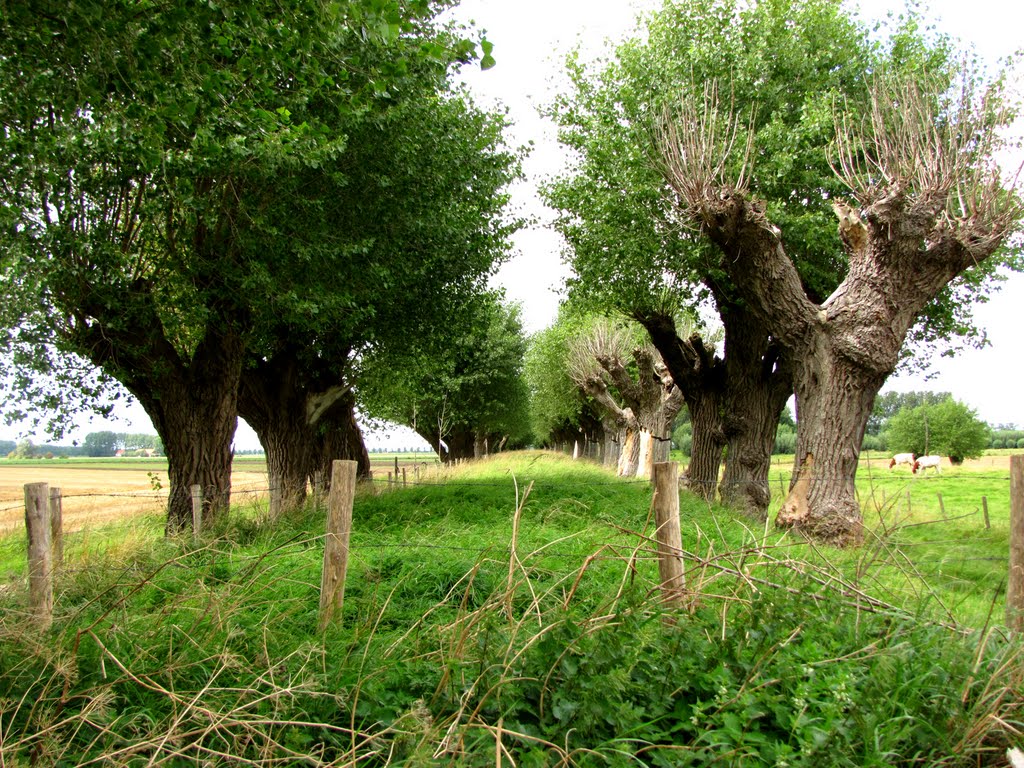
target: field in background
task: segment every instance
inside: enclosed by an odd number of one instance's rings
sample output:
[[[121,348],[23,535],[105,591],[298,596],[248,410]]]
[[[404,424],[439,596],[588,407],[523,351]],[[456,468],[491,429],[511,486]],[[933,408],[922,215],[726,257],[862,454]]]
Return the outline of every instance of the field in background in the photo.
[[[23,527],[23,488],[26,483],[45,482],[62,489],[65,528],[71,531],[139,514],[160,512],[166,502],[168,482],[165,458],[146,459],[80,458],[64,460],[0,460],[0,536]],[[1010,450],[994,450],[979,459],[965,461],[961,467],[952,467],[945,460],[942,476],[914,475],[905,467],[888,470],[889,455],[863,454],[857,481],[869,525],[881,508],[905,503],[906,491],[922,500],[918,512],[940,511],[935,493],[943,493],[947,517],[981,511],[981,497],[986,494],[992,515],[1008,520],[1009,498],[1008,479]],[[236,456],[232,476],[233,504],[265,503],[269,486],[263,456]],[[371,453],[371,463],[376,480],[387,480],[387,472],[393,472],[395,459],[410,473],[414,467],[437,466],[436,458],[430,453]],[[793,456],[774,456],[769,474],[774,506],[788,485],[793,465]],[[685,464],[686,458],[676,455],[672,458]],[[911,503],[911,514],[917,516]]]
[[[24,528],[24,484],[45,482],[62,489],[64,528],[70,532],[89,526],[106,524],[128,517],[160,512],[165,507],[169,485],[165,458],[91,458],[15,460],[0,460],[0,535]],[[246,456],[235,457],[232,475],[232,505],[265,503],[269,488],[264,456]],[[434,465],[433,454],[423,453],[371,454],[371,465],[375,474],[387,479],[386,473],[393,470],[396,456],[400,467]]]

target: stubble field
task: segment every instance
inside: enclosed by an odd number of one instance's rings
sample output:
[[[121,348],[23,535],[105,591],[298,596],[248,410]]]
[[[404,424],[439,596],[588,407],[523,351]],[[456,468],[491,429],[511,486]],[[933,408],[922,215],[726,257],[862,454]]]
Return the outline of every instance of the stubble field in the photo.
[[[44,462],[26,462],[0,461],[0,536],[24,527],[24,485],[43,481],[62,490],[63,529],[68,532],[116,521],[128,517],[161,511],[166,505],[169,485],[165,460],[160,459],[142,460],[117,460],[52,460]],[[232,477],[232,504],[264,499],[269,484],[263,462],[236,461]]]

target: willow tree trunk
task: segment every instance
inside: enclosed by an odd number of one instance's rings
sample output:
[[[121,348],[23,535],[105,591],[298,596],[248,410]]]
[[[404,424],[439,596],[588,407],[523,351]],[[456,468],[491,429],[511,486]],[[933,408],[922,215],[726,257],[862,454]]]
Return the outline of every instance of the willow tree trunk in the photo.
[[[237,423],[237,392],[242,363],[243,344],[238,335],[231,333],[224,335],[211,333],[199,344],[187,370],[179,367],[169,370],[145,390],[130,388],[143,405],[162,441],[168,462],[169,492],[166,533],[172,535],[191,528],[193,518],[191,487],[196,484],[202,488],[203,499],[202,520],[214,522],[229,509],[233,452],[232,443]]]
[[[352,392],[348,391],[328,408],[320,418],[316,430],[316,447],[310,474],[314,478],[316,471],[320,473],[323,490],[329,490],[332,465],[335,460],[349,460],[357,462],[357,478],[370,478],[371,468],[369,455],[365,445],[361,430],[355,417],[355,398]]]
[[[313,433],[307,421],[306,406],[306,392],[299,385],[297,360],[289,356],[258,363],[243,371],[239,389],[239,413],[256,432],[266,456],[269,490],[269,517],[274,521],[287,511],[303,505],[307,490],[306,476],[313,449]]]
[[[307,497],[308,479],[320,465],[318,437],[319,422],[334,404],[349,392],[348,386],[337,382],[339,377],[330,370],[317,371],[309,369],[310,364],[301,362],[299,350],[284,348],[270,358],[249,361],[240,378],[238,404],[239,412],[257,434],[266,454],[269,488],[269,516],[273,521],[289,511],[301,507]]]
[[[747,309],[738,305],[723,306],[719,310],[725,329],[725,362],[726,376],[722,427],[726,440],[726,460],[719,491],[723,502],[761,521],[766,518],[771,496],[768,473],[771,465],[771,456],[780,417],[792,390],[792,375],[787,357],[771,339],[765,326]]]
[[[713,349],[706,348],[699,334],[693,334],[686,339],[679,337],[673,316],[660,313],[635,314],[635,319],[645,327],[683,399],[691,419],[692,439],[689,464],[686,472],[687,484],[691,492],[708,501],[713,501],[718,484],[725,438],[722,421],[723,395],[726,384],[724,362],[714,355]]]
[[[705,392],[703,393],[691,393],[687,398],[687,406],[691,417],[692,437],[690,460],[687,470],[687,484],[691,492],[707,501],[714,501],[722,460],[722,454],[725,443],[721,425],[721,414],[720,399],[717,393]]]
[[[779,526],[794,526],[818,539],[841,546],[860,544],[863,538],[862,516],[854,484],[859,455],[868,418],[871,413],[875,396],[885,381],[885,375],[874,374],[837,356],[823,333],[818,338],[815,351],[802,362],[797,376],[798,436],[791,492],[777,518]]]
[[[620,441],[621,450],[618,459],[618,467],[617,474],[622,477],[632,477],[636,475],[640,459],[640,447],[639,430],[634,427],[623,428]]]

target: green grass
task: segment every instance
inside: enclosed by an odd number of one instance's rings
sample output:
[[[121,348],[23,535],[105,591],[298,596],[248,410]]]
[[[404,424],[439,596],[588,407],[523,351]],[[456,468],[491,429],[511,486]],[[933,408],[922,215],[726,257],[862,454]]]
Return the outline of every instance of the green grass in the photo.
[[[994,762],[1019,736],[1024,678],[1019,642],[994,627],[952,629],[931,593],[953,594],[903,567],[896,578],[882,553],[820,551],[686,496],[681,500],[688,589],[685,608],[664,609],[649,535],[651,492],[646,483],[618,480],[597,467],[545,453],[508,454],[422,478],[420,484],[381,493],[381,484],[364,487],[356,501],[344,611],[337,626],[316,633],[324,512],[307,508],[269,526],[257,515],[242,515],[201,542],[165,540],[145,525],[133,534],[69,542],[68,566],[60,577],[54,627],[44,636],[30,628],[20,581],[9,581],[0,598],[0,740],[6,765],[495,765],[500,752],[502,765],[968,766]],[[914,527],[883,533],[890,546],[913,550]]]

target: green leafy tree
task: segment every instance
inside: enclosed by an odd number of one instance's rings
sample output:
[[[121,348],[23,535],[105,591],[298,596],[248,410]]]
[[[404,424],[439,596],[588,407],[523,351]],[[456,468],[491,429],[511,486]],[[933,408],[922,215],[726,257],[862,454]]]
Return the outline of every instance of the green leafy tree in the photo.
[[[12,458],[24,459],[36,457],[37,453],[36,447],[30,439],[22,439],[17,442],[13,452]]]
[[[989,443],[990,429],[986,423],[977,418],[976,411],[948,396],[943,400],[935,404],[928,403],[902,409],[890,419],[886,433],[890,449],[897,452],[912,452],[916,455],[939,455],[948,456],[953,464],[961,464],[965,458],[979,458]]]
[[[438,9],[430,3],[359,0],[328,4],[302,1],[199,4],[178,0],[140,10],[136,3],[90,1],[35,9],[29,4],[6,5],[0,32],[0,118],[2,122],[0,224],[3,240],[3,343],[13,357],[33,371],[49,372],[61,361],[85,360],[119,382],[144,406],[164,443],[169,465],[168,533],[191,524],[190,485],[202,485],[208,516],[227,507],[230,485],[231,442],[237,418],[237,392],[247,353],[259,333],[259,317],[269,307],[287,317],[303,313],[308,295],[275,284],[275,276],[301,267],[325,274],[324,247],[312,253],[307,240],[282,237],[282,222],[307,222],[329,186],[344,187],[347,132],[353,117],[422,78],[472,55],[473,44],[449,35],[419,34]],[[337,248],[335,265],[350,274],[359,249]],[[313,199],[306,204],[301,184],[314,184]],[[379,279],[379,275],[356,273],[360,279]]]
[[[563,304],[554,325],[533,335],[530,339],[526,357],[525,370],[530,393],[530,416],[533,433],[540,444],[568,451],[581,439],[585,450],[591,444],[595,445],[602,461],[608,466],[614,465],[618,458],[616,429],[613,421],[605,416],[593,400],[574,382],[569,370],[570,345],[572,340],[586,325],[585,318],[575,313],[569,304]]]
[[[791,361],[799,415],[796,469],[790,494],[777,519],[778,525],[799,527],[811,536],[839,545],[859,543],[863,527],[854,485],[859,450],[875,395],[900,362],[903,345],[916,321],[952,286],[977,285],[1007,258],[1002,246],[1017,226],[1021,210],[1015,191],[1004,187],[995,161],[1000,129],[1013,117],[1000,80],[986,83],[968,64],[952,68],[942,44],[931,49],[911,26],[893,36],[887,46],[867,49],[873,56],[849,91],[820,94],[830,100],[805,105],[801,112],[813,120],[806,127],[836,135],[832,163],[845,193],[832,194],[816,184],[787,185],[809,212],[828,203],[839,220],[839,247],[830,272],[839,283],[830,293],[819,292],[801,269],[801,216],[791,217],[786,202],[761,185],[761,132],[744,106],[739,112],[729,80],[693,82],[684,90],[679,106],[663,113],[658,141],[662,170],[680,218],[698,229],[717,250],[713,268],[722,271]],[[834,39],[832,49],[811,60],[816,70],[831,71],[833,57],[868,34],[848,21],[848,35]],[[762,29],[773,47],[795,35],[813,34],[810,27],[780,18],[777,26]],[[842,17],[838,6],[818,6],[819,13]]]
[[[530,439],[529,393],[523,371],[527,342],[523,332],[518,305],[506,305],[495,292],[481,293],[457,310],[446,337],[432,337],[432,344],[410,343],[408,352],[415,357],[398,366],[391,355],[368,362],[358,397],[370,416],[406,425],[416,431],[446,461],[479,456],[511,444],[522,444]]]
[[[422,85],[348,122],[343,184],[320,182],[306,174],[294,183],[309,212],[276,225],[290,243],[302,243],[302,255],[310,264],[278,272],[269,282],[287,298],[271,301],[254,318],[256,337],[240,376],[239,412],[258,434],[267,454],[271,516],[303,501],[309,476],[330,466],[332,458],[363,459],[362,439],[354,418],[354,388],[358,386],[363,361],[372,357],[379,366],[393,353],[390,369],[406,364],[407,347],[432,344],[445,355],[447,336],[459,332],[452,322],[459,303],[478,291],[509,250],[508,236],[519,224],[501,214],[508,197],[503,189],[519,172],[519,154],[503,145],[504,118],[478,110],[463,93],[445,89],[429,78]]]
[[[912,391],[903,393],[897,392],[888,392],[883,395],[876,397],[872,411],[867,423],[866,432],[870,435],[878,435],[885,431],[889,419],[904,409],[912,409],[925,404],[937,404],[953,396],[948,392]]]

